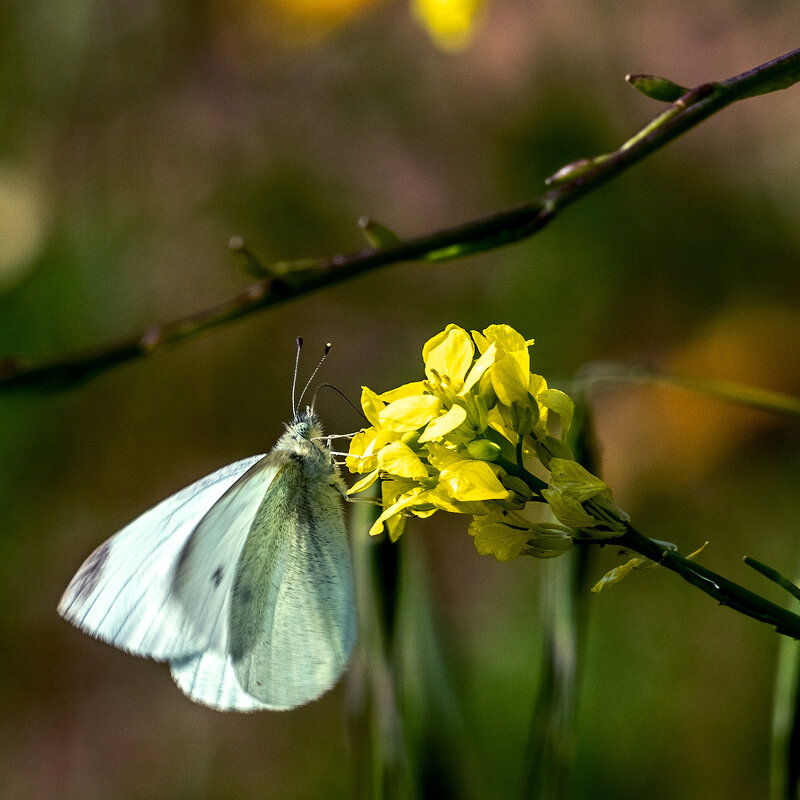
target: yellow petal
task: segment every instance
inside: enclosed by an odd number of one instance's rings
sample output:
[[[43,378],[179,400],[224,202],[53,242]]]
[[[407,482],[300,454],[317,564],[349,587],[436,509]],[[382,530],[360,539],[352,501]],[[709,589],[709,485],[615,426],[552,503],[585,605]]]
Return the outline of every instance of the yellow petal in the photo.
[[[428,424],[425,430],[419,438],[420,444],[441,438],[452,431],[460,425],[466,420],[467,414],[466,410],[462,406],[454,405],[451,409]]]
[[[413,450],[401,441],[396,441],[382,448],[378,455],[378,462],[381,469],[386,472],[396,476],[413,480],[421,480],[428,477],[428,471],[422,461]]]
[[[381,410],[385,407],[386,403],[372,390],[365,386],[362,386],[361,403],[362,409],[371,426],[379,426],[379,415]]]
[[[483,334],[475,330],[471,330],[471,335],[480,353],[484,354],[492,344]]]
[[[386,403],[390,403],[400,399],[423,394],[425,387],[425,383],[421,381],[407,383],[393,389],[385,392],[378,396],[380,400],[382,400]]]
[[[480,379],[489,367],[493,364],[496,357],[496,347],[492,344],[474,363],[470,369],[463,386],[462,393],[468,392]]]
[[[528,347],[534,344],[534,339],[526,340],[514,329],[510,326],[505,324],[495,324],[484,329],[483,334],[488,342],[492,342],[496,343],[499,349],[508,352],[527,350]]]
[[[452,498],[449,493],[449,485],[440,483],[436,488],[429,490],[419,497],[432,509],[427,515],[432,514],[436,510],[441,510],[451,513],[456,513],[474,516],[486,516],[494,509],[492,503],[497,501],[461,501]],[[426,516],[426,514],[414,509],[413,514],[420,516]]]
[[[435,380],[437,376],[443,377],[447,376],[454,387],[460,387],[472,364],[474,353],[474,345],[467,332],[458,326],[451,324],[444,331],[430,339],[423,347],[423,357],[425,364],[425,373],[429,380]]]
[[[542,375],[534,374],[533,373],[529,375],[529,384],[528,389],[530,394],[534,397],[538,399],[540,393],[546,391],[548,387],[546,380]]]
[[[421,428],[438,416],[442,406],[441,400],[431,395],[414,395],[396,400],[388,405],[380,414],[381,424],[394,431],[405,432]]]
[[[357,482],[347,490],[347,495],[355,494],[365,490],[375,483],[380,474],[380,470],[375,469]]]
[[[375,428],[370,428],[359,432],[351,439],[348,455],[346,459],[346,464],[351,473],[363,473],[375,469],[376,465],[374,454],[376,441],[379,435]]]
[[[383,531],[385,521],[412,505],[417,501],[417,497],[424,491],[419,487],[414,487],[411,490],[400,495],[394,503],[384,510],[369,530],[369,535],[377,535]]]
[[[497,359],[491,370],[492,384],[499,401],[505,405],[509,406],[516,402],[526,402],[528,398],[528,390],[530,378],[530,361],[527,350],[506,353]]]
[[[479,501],[495,499],[507,499],[511,497],[511,493],[503,487],[492,468],[488,463],[480,461],[463,460],[444,469],[440,472],[439,481],[440,485],[446,485],[449,496],[459,501]]]
[[[385,521],[384,525],[391,541],[396,542],[405,530],[407,518],[400,514],[398,514]]]

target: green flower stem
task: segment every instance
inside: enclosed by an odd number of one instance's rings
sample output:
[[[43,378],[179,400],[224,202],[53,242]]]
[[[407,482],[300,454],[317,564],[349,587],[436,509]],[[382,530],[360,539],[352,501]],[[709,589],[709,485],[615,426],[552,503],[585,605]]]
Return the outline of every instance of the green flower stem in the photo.
[[[627,523],[625,533],[613,540],[614,544],[631,550],[679,574],[682,578],[719,602],[747,616],[775,627],[777,631],[795,639],[800,639],[800,616],[731,581],[674,551],[668,550],[642,534]]]
[[[544,496],[540,493],[549,486],[547,482],[533,475],[522,467],[502,457],[498,457],[493,462],[502,468],[508,475],[523,480],[531,490],[535,500],[542,500]]]
[[[687,91],[644,128],[611,153],[566,165],[548,180],[552,188],[525,205],[421,237],[324,258],[272,266],[272,275],[252,284],[233,299],[180,319],[153,326],[143,333],[89,351],[43,360],[15,357],[0,358],[0,390],[25,390],[54,391],[74,386],[120,364],[149,355],[159,349],[250,314],[343,281],[378,267],[410,261],[436,261],[463,257],[524,240],[548,224],[560,211],[730,104],[746,98],[787,88],[800,80],[800,50],[796,50],[722,82],[702,84]],[[234,250],[245,246],[238,241]]]

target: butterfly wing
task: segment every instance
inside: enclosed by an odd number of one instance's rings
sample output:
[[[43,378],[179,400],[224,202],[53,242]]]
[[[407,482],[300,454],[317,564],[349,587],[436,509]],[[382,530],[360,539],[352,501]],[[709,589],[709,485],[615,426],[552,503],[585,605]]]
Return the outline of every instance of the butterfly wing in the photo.
[[[193,641],[202,643],[202,654],[198,650],[189,661],[193,664],[207,654],[203,674],[196,681],[214,683],[212,664],[221,663],[227,659],[229,631],[230,600],[236,574],[236,565],[260,507],[278,472],[278,464],[274,454],[270,454],[253,467],[225,492],[199,522],[185,543],[175,568],[172,586],[172,595]],[[178,672],[182,677],[179,685],[191,684],[195,679],[189,677],[194,666],[172,664],[173,673]],[[213,688],[202,693],[213,695]]]
[[[182,610],[171,595],[175,569],[188,538],[204,515],[237,480],[265,457],[255,456],[228,465],[171,496],[143,514],[96,549],[83,564],[70,583],[60,601],[57,611],[66,619],[87,633],[129,652],[162,660],[190,655],[203,647],[194,627],[186,624]]]
[[[275,707],[258,701],[242,688],[234,671],[232,662],[228,654],[213,650],[208,650],[189,657],[170,661],[170,668],[173,678],[182,691],[194,701],[221,711],[251,711],[259,709],[274,709]]]
[[[195,624],[206,624],[210,644],[202,653],[170,662],[173,676],[182,690],[195,701],[221,710],[286,709],[308,702],[331,688],[341,676],[351,652],[356,633],[350,556],[338,492],[327,481],[309,481],[299,461],[275,452],[264,461],[272,463],[275,473],[254,515],[241,520],[249,526],[238,563],[220,578],[226,584],[211,614],[207,604]],[[221,567],[213,542],[227,533],[212,524],[219,502],[193,535],[187,547],[188,557],[176,574],[186,582],[177,589],[188,609],[197,588]],[[227,525],[231,518],[230,511],[222,515]]]
[[[288,457],[265,497],[239,559],[231,600],[229,649],[233,670],[242,688],[255,699],[273,708],[290,708],[314,699],[332,687],[344,671],[353,646],[356,633],[351,564],[339,493],[330,480],[307,481],[301,462]]]
[[[181,688],[194,700],[220,709],[288,708],[310,701],[329,689],[344,671],[355,637],[352,573],[339,494],[341,482],[328,450],[311,441],[322,434],[317,417],[311,412],[297,415],[270,455],[244,459],[207,476],[149,510],[97,549],[73,578],[59,604],[59,613],[84,631],[132,653],[170,661],[172,673]]]

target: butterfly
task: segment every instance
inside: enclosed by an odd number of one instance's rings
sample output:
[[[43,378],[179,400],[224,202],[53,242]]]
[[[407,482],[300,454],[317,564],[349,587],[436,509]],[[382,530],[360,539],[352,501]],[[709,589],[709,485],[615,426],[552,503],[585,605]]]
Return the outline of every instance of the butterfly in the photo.
[[[208,475],[151,508],[97,548],[83,564],[66,589],[58,607],[59,614],[85,632],[130,653],[168,662],[174,680],[193,701],[221,710],[290,709],[319,697],[337,682],[346,668],[356,637],[352,568],[342,507],[343,484],[313,405],[301,412],[295,404],[295,415],[270,453],[246,458]]]

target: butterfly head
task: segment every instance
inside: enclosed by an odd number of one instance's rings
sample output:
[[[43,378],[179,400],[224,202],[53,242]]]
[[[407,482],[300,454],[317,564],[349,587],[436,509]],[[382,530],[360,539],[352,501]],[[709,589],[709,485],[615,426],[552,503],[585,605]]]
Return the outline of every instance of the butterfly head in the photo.
[[[312,407],[307,407],[304,412],[298,411],[292,420],[287,426],[287,430],[296,438],[307,440],[311,440],[322,436],[323,432],[323,428],[318,416]]]

